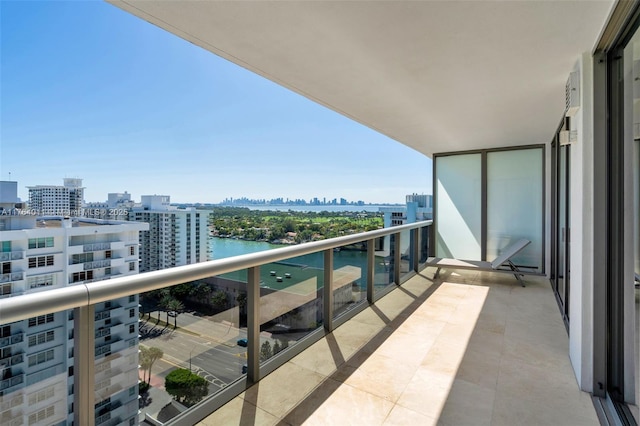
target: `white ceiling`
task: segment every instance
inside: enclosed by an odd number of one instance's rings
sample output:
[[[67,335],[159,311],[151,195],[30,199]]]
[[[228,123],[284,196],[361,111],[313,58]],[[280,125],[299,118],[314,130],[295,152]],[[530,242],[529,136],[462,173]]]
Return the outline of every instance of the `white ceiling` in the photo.
[[[614,1],[256,1],[113,1],[113,4],[187,40],[357,121],[425,154],[480,148],[545,143],[550,141],[564,111],[564,86],[569,73],[582,53],[592,51]]]

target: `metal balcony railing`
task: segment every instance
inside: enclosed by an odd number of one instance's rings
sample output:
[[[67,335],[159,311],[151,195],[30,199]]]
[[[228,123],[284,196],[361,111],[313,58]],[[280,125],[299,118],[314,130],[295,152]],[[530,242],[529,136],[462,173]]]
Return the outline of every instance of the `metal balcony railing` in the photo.
[[[95,401],[95,357],[110,353],[114,342],[95,348],[95,321],[110,318],[110,311],[95,312],[96,304],[115,299],[234,272],[246,271],[246,375],[173,419],[170,424],[194,424],[279,366],[304,350],[338,325],[348,320],[365,307],[367,303],[372,304],[395,286],[389,286],[382,290],[374,288],[375,243],[378,238],[390,236],[390,249],[384,258],[385,270],[391,284],[399,285],[420,268],[427,255],[428,230],[433,221],[424,221],[415,223],[259,252],[129,276],[59,288],[0,300],[0,325],[63,310],[74,309],[75,373],[74,377],[75,407],[74,413],[75,423],[90,426],[105,422],[104,418],[96,419],[94,411]],[[260,317],[261,305],[260,266],[310,254],[322,254],[324,260],[321,274],[325,283],[334,283],[333,255],[342,247],[356,244],[366,247],[366,262],[363,291],[366,295],[366,301],[359,302],[360,309],[350,308],[336,317],[333,285],[325,285],[317,290],[322,302],[319,309],[322,315],[320,328],[293,347],[264,362],[260,358]],[[125,341],[128,348],[137,346],[137,338],[132,338]],[[3,381],[2,388],[9,385]]]
[[[25,251],[24,250],[20,250],[18,251],[4,252],[0,252],[0,261],[4,261],[19,260],[23,258],[24,256]]]

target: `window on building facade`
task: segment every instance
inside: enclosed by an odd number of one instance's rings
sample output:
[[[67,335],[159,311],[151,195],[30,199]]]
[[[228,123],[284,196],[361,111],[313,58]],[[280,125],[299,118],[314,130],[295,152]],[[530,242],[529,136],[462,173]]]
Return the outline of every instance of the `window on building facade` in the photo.
[[[54,330],[50,330],[45,332],[40,333],[29,336],[28,341],[28,346],[30,347],[49,342],[53,341],[55,337]]]
[[[48,314],[35,317],[29,318],[28,323],[28,327],[32,327],[44,324],[53,322],[54,320],[54,316],[53,312]]]
[[[28,279],[28,285],[30,289],[42,287],[51,286],[54,284],[54,278],[55,278],[53,274],[48,274],[44,275],[30,277]]]
[[[46,255],[48,256],[44,256],[30,257],[28,260],[28,267],[31,268],[36,268],[48,266],[53,266],[54,264],[54,256],[52,255]]]
[[[54,349],[48,349],[50,350],[43,351],[28,357],[28,363],[29,367],[45,363],[54,359]]]
[[[44,237],[42,238],[32,238],[28,240],[28,248],[31,249],[50,247],[54,247],[54,238],[52,237]]]
[[[12,291],[12,284],[10,283],[6,284],[4,284],[0,285],[0,296],[10,295]]]

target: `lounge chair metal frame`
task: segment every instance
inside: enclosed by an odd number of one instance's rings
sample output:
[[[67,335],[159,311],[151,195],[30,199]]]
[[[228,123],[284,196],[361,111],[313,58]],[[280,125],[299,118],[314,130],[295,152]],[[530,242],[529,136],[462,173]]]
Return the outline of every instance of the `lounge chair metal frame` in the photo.
[[[496,272],[504,272],[513,274],[523,288],[525,284],[522,278],[525,275],[539,275],[539,273],[520,270],[510,259],[527,246],[532,241],[525,239],[520,239],[511,244],[503,249],[501,253],[493,262],[462,260],[446,258],[437,258],[433,257],[428,259],[426,264],[427,266],[438,267],[433,278],[437,280],[441,269],[462,269],[483,271]],[[504,265],[511,269],[500,268]]]

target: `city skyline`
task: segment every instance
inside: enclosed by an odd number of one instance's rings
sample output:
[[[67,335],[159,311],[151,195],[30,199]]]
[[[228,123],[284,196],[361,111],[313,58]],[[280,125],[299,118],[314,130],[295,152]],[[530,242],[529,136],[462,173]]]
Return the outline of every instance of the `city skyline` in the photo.
[[[109,192],[124,191],[134,194],[171,194],[175,203],[219,203],[225,198],[241,196],[255,199],[285,197],[309,199],[309,192],[326,194],[326,198],[343,198],[373,203],[402,203],[406,194],[431,192],[431,160],[412,149],[130,15],[104,2],[1,2],[2,113],[0,117],[0,180],[19,181],[19,196],[26,201],[28,185],[57,184],[64,178],[83,178],[86,201],[101,201]]]

